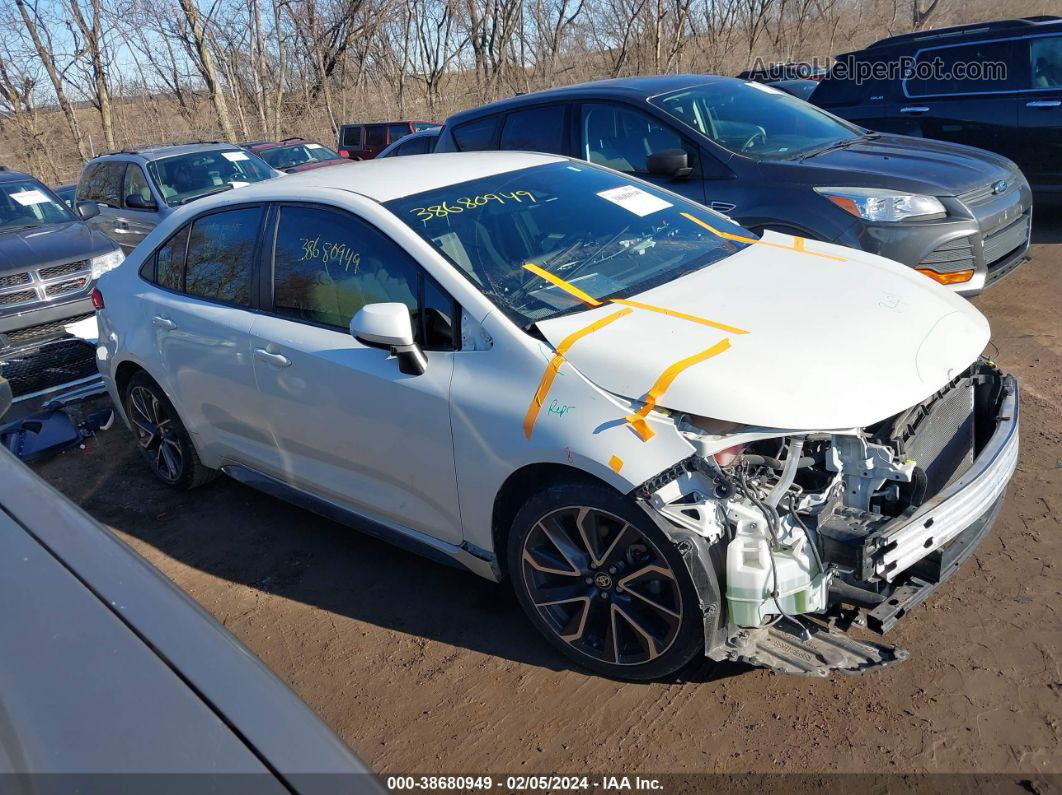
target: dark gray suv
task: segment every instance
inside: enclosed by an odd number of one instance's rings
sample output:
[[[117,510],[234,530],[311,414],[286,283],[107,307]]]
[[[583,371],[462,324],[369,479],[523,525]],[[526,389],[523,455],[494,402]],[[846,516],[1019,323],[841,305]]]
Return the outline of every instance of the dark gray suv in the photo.
[[[1027,260],[1032,208],[1030,186],[1011,160],[964,145],[870,132],[769,86],[730,78],[701,76],[627,78],[594,82],[524,95],[460,113],[447,120],[435,152],[495,149],[542,151],[576,157],[634,175],[701,202],[755,231],[773,230],[858,248],[907,264],[961,294],[974,295]]]
[[[88,317],[95,311],[89,295],[95,279],[103,272],[120,264],[124,257],[113,241],[86,222],[84,215],[91,215],[92,207],[73,211],[48,188],[30,175],[0,168],[0,359],[5,361],[10,350],[62,335],[66,325]]]
[[[281,175],[256,155],[232,144],[212,142],[161,146],[116,152],[94,158],[85,165],[78,183],[76,195],[77,202],[96,202],[101,211],[91,222],[113,239],[128,253],[163,219],[180,206],[203,196]]]

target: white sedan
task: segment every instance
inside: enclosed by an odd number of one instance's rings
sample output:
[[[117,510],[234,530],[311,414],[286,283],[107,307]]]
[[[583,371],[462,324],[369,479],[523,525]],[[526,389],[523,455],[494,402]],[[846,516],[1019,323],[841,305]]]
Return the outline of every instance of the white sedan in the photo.
[[[199,485],[218,472],[512,587],[532,623],[572,660],[610,676],[644,680],[669,675],[701,654],[810,675],[874,667],[905,658],[905,651],[843,633],[852,622],[883,632],[930,595],[970,554],[994,520],[1017,457],[1017,385],[983,358],[989,324],[968,302],[902,265],[863,252],[771,232],[759,238],[718,214],[651,184],[582,162],[530,153],[471,153],[405,157],[299,174],[203,199],[173,214],[98,284],[99,368],[154,474],[179,489]]]

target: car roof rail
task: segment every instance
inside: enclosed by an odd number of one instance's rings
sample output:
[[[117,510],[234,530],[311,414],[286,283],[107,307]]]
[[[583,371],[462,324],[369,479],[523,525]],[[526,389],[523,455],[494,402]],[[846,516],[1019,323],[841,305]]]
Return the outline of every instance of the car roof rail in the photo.
[[[866,49],[884,48],[904,43],[927,41],[984,33],[997,33],[1015,31],[1022,31],[1034,26],[1056,22],[1062,22],[1062,17],[1050,15],[1040,15],[1021,18],[1000,20],[981,23],[970,23],[954,26],[913,32],[885,38],[872,43]]]

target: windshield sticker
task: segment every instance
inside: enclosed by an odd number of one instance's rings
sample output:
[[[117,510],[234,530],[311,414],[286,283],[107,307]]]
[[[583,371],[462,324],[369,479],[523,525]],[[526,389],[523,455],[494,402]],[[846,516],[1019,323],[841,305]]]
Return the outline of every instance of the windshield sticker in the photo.
[[[243,152],[225,151],[221,153],[223,157],[233,162],[248,160],[249,156]]]
[[[442,204],[433,205],[426,207],[411,208],[409,212],[417,214],[418,218],[425,222],[434,218],[444,218],[449,215],[479,209],[488,205],[493,201],[503,205],[512,202],[523,204],[525,199],[532,203],[537,203],[537,199],[530,191],[519,190],[511,192],[490,193],[456,199],[454,205],[444,200]]]
[[[316,143],[308,143],[304,146],[309,149],[320,149],[324,148],[323,145]]]
[[[672,204],[632,185],[628,185],[599,192],[597,195],[619,206],[640,217],[646,216],[653,213],[673,206]]]
[[[37,189],[31,189],[9,194],[11,198],[23,206],[29,206],[38,204],[49,203],[50,201],[47,196]]]

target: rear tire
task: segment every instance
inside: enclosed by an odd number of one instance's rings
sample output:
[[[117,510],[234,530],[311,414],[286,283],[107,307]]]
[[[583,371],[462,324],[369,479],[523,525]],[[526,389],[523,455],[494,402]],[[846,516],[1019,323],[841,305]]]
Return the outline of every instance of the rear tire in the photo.
[[[190,437],[172,404],[157,383],[143,371],[132,376],[127,384],[123,400],[126,415],[132,426],[141,455],[154,475],[165,484],[181,490],[192,489],[209,481],[218,475],[218,471],[204,466],[201,462]]]
[[[643,681],[669,677],[705,650],[702,618],[692,580],[676,547],[632,500],[603,485],[566,483],[549,486],[528,499],[515,518],[508,539],[508,569],[515,594],[528,618],[555,648],[580,665],[616,679]]]

